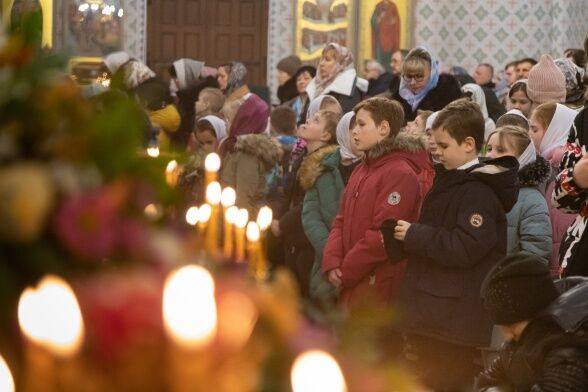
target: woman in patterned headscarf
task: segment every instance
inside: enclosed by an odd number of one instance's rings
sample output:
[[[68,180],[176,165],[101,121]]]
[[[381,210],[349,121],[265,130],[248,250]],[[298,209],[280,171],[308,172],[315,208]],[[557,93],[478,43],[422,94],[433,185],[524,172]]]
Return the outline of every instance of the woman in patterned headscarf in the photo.
[[[321,95],[329,94],[335,97],[340,104],[344,112],[351,111],[355,105],[361,101],[365,96],[368,86],[368,82],[364,79],[358,77],[354,66],[352,54],[347,48],[336,43],[329,43],[323,50],[319,64],[317,74],[311,82],[307,85],[306,91],[310,100]]]

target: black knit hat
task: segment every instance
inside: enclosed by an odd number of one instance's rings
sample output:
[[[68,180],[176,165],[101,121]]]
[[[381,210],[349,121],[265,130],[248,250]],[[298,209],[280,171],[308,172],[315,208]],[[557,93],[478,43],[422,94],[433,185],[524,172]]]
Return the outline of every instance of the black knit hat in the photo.
[[[510,325],[525,320],[529,320],[537,315],[559,296],[544,259],[537,256],[520,253],[515,253],[505,258],[492,268],[482,284],[481,295],[484,307],[495,324],[500,325]]]

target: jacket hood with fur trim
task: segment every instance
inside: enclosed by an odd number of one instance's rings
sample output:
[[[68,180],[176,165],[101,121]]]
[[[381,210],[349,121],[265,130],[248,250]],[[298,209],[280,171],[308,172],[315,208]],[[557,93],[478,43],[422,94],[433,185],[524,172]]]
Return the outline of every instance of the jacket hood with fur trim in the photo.
[[[234,152],[239,152],[239,151],[259,157],[264,163],[267,169],[271,168],[281,160],[283,152],[281,145],[275,138],[264,134],[246,134],[238,137],[234,147]]]
[[[386,155],[392,152],[397,151],[412,153],[414,153],[427,150],[427,144],[425,136],[419,136],[400,131],[395,137],[391,138],[390,137],[383,140],[367,152],[365,160],[369,163],[373,162]]]
[[[328,145],[318,149],[309,155],[307,157],[300,167],[298,177],[299,175],[299,181],[302,187],[306,190],[308,190],[313,187],[318,177],[330,168],[333,168],[337,166],[340,160],[338,150],[338,146],[334,145]]]
[[[518,173],[519,183],[520,187],[536,187],[547,182],[550,176],[551,172],[551,167],[548,161],[543,158],[542,156],[538,155],[535,162],[529,164],[520,169]]]

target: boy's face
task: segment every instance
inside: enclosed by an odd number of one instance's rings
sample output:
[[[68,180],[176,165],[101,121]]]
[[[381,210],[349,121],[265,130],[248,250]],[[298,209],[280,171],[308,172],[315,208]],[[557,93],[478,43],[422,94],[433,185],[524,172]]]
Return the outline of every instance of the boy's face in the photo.
[[[307,142],[320,141],[324,141],[325,137],[328,141],[328,133],[325,129],[325,120],[317,112],[312,118],[298,128],[298,136]]]
[[[370,112],[365,110],[362,108],[356,113],[356,124],[352,131],[352,142],[359,151],[364,152],[369,150],[386,137],[391,132],[387,121],[383,121],[378,125],[375,124]]]
[[[209,103],[207,99],[206,94],[201,93],[195,103],[195,113],[198,114],[205,112],[209,107]]]
[[[437,145],[436,154],[438,161],[448,170],[456,169],[465,164],[475,159],[477,155],[475,147],[475,140],[471,137],[467,137],[460,145],[444,128],[437,128],[432,130],[432,134],[436,145]]]
[[[408,122],[405,128],[405,132],[415,135],[419,135],[423,133],[425,129],[426,124],[422,117],[421,116],[417,116],[413,121]]]

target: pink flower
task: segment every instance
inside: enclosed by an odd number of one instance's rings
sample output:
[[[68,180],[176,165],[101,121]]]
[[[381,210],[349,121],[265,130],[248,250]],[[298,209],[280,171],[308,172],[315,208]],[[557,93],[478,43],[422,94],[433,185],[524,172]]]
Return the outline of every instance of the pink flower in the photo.
[[[80,195],[66,200],[56,214],[55,223],[55,231],[65,248],[77,256],[84,259],[99,260],[112,255],[119,243],[118,227],[120,223],[117,214],[116,204],[107,192],[95,192],[90,194]]]

